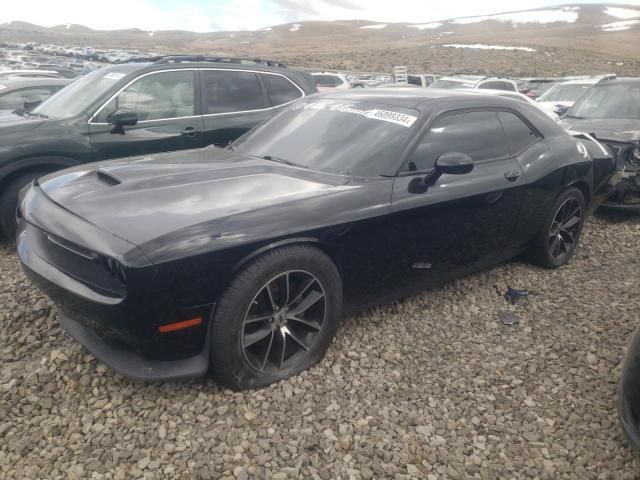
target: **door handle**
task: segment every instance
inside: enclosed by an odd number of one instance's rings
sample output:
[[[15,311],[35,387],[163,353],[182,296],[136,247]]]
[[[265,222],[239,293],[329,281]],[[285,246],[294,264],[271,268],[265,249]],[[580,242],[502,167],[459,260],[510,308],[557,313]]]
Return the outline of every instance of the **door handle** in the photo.
[[[191,137],[195,137],[197,135],[198,131],[193,127],[187,127],[182,131],[182,135]]]
[[[516,170],[511,170],[504,173],[504,177],[509,181],[513,182],[517,180],[520,176],[522,174]]]

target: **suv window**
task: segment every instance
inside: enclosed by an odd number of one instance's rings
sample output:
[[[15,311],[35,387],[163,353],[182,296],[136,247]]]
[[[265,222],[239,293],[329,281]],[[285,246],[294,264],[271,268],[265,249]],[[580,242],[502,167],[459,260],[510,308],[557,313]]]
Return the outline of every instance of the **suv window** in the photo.
[[[0,109],[3,109],[21,107],[26,103],[31,102],[42,101],[49,97],[52,93],[50,89],[45,87],[40,87],[36,88],[33,88],[16,91],[0,96]]]
[[[267,86],[273,106],[276,106],[293,101],[303,96],[299,89],[286,78],[280,75],[262,74],[262,78]]]
[[[226,113],[262,109],[267,107],[266,101],[263,89],[256,74],[252,72],[225,70],[201,70],[202,79],[204,106],[204,114],[211,114]]]
[[[509,148],[512,154],[517,154],[525,150],[538,141],[538,137],[521,118],[514,114],[509,112],[498,112],[498,117],[503,127]]]
[[[460,152],[469,155],[474,162],[502,157],[508,155],[503,129],[498,119],[497,113],[492,111],[469,112],[446,114],[436,119],[410,155],[403,171],[423,171],[432,169],[437,158],[442,154],[454,152]]]
[[[114,98],[103,108],[95,119],[95,123],[108,123],[109,115],[119,109],[124,108],[130,109],[136,112],[139,121],[157,120],[193,116],[195,103],[194,72],[189,70],[182,71],[162,72],[150,74],[137,79]]]
[[[478,86],[479,89],[490,89],[510,91],[516,91],[515,87],[511,83],[502,81],[489,81],[485,82]]]
[[[422,86],[422,84],[421,80],[419,76],[408,75],[407,78],[407,83],[411,85]]]
[[[343,80],[339,77],[335,75],[313,75],[315,82],[317,86],[332,87],[337,87],[343,84]]]

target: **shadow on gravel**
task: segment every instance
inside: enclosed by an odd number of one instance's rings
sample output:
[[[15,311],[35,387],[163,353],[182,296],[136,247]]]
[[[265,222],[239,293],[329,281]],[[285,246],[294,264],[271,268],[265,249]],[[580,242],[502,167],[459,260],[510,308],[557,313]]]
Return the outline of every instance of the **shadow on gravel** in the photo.
[[[617,224],[622,223],[640,224],[640,214],[624,211],[617,210],[608,208],[600,208],[595,212],[594,217],[598,219]]]

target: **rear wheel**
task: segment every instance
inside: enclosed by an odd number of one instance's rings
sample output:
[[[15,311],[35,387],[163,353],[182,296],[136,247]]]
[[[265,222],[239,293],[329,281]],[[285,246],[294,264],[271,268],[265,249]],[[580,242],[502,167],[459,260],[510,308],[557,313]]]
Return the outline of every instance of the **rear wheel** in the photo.
[[[551,209],[545,224],[534,240],[530,251],[532,262],[545,268],[557,268],[567,263],[574,253],[578,244],[585,218],[585,201],[582,192],[576,188],[570,188],[560,195]]]
[[[211,374],[218,383],[235,390],[264,386],[292,376],[312,366],[323,357],[335,333],[341,312],[342,298],[341,278],[333,262],[321,250],[308,246],[291,246],[277,249],[258,258],[238,273],[217,304],[212,331]]]
[[[0,197],[0,231],[3,237],[12,242],[15,240],[16,232],[16,211],[18,203],[18,195],[21,189],[35,179],[47,173],[43,171],[34,171],[19,176],[9,182]]]

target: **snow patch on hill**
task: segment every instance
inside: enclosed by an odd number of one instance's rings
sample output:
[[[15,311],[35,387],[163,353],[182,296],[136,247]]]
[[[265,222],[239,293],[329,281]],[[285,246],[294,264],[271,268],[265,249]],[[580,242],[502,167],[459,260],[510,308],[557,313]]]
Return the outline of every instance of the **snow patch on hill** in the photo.
[[[625,21],[614,22],[607,24],[601,25],[599,28],[604,32],[612,32],[628,30],[632,25],[640,24],[640,20],[627,20]]]
[[[607,15],[622,19],[629,19],[636,18],[640,17],[640,10],[634,9],[614,7],[608,7],[604,9],[604,13]]]
[[[382,29],[387,27],[387,24],[374,24],[372,25],[368,25],[360,27],[360,29]]]
[[[535,10],[474,17],[467,17],[451,20],[450,23],[463,25],[491,20],[503,22],[508,22],[516,24],[521,23],[537,23],[542,24],[558,22],[573,23],[577,21],[579,14],[579,7],[565,7],[558,9],[551,9]]]
[[[431,29],[435,29],[440,27],[444,24],[440,22],[432,22],[432,23],[409,25],[410,28],[415,28],[420,30]]]
[[[442,47],[453,48],[467,48],[471,49],[494,50],[522,51],[531,52],[535,52],[536,49],[525,47],[502,46],[498,45],[472,44],[444,44],[438,46]]]

